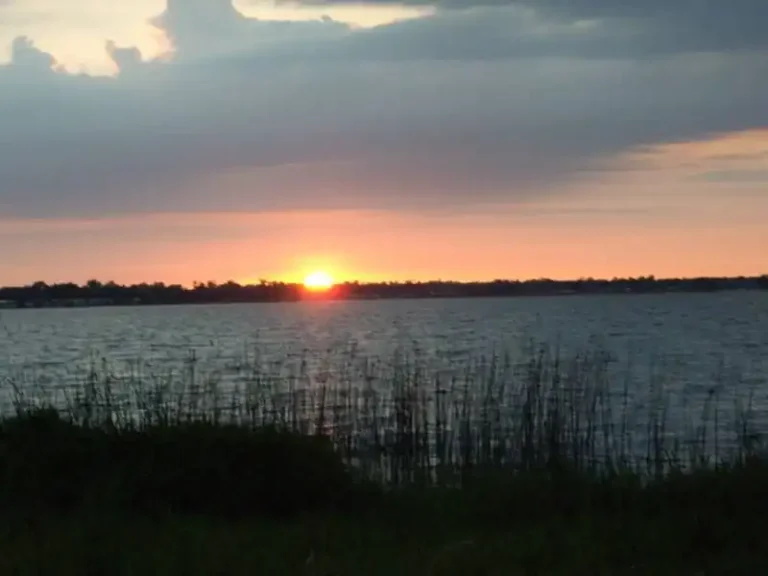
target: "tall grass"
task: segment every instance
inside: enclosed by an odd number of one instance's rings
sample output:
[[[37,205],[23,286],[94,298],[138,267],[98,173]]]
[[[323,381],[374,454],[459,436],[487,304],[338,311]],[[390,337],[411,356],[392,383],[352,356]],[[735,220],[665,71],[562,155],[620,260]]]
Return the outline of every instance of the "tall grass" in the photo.
[[[141,430],[201,423],[255,430],[269,428],[298,435],[327,437],[344,463],[369,479],[386,486],[435,485],[455,487],[475,475],[497,471],[562,470],[593,475],[638,474],[647,478],[675,471],[743,462],[761,453],[763,446],[752,388],[731,397],[732,405],[723,407],[723,382],[713,382],[692,416],[690,410],[670,416],[671,391],[653,377],[641,390],[627,368],[623,374],[610,369],[615,360],[600,348],[566,358],[546,346],[528,348],[521,362],[509,354],[496,354],[468,361],[448,375],[430,371],[413,355],[399,353],[388,363],[348,355],[336,367],[324,362],[310,370],[308,361],[301,361],[297,370],[285,372],[250,358],[238,365],[238,380],[225,386],[218,375],[201,372],[196,356],[191,353],[180,371],[157,377],[135,369],[118,374],[107,362],[93,363],[86,379],[74,388],[31,389],[11,380],[8,384],[17,416],[39,408],[54,408],[71,423],[88,429]]]
[[[14,410],[0,419],[0,572],[17,574],[146,573],[163,569],[166,573],[298,574],[642,574],[765,573],[768,506],[768,459],[764,455],[755,387],[739,397],[725,381],[709,382],[694,414],[677,410],[683,402],[655,376],[640,389],[628,369],[617,373],[612,358],[601,350],[565,357],[546,348],[530,348],[520,363],[509,353],[478,358],[447,374],[431,371],[412,354],[400,354],[388,363],[350,356],[337,365],[302,362],[294,372],[251,360],[241,363],[235,383],[206,372],[192,353],[178,372],[157,376],[135,368],[122,372],[105,362],[95,363],[79,386],[40,389],[15,380],[6,382]]]

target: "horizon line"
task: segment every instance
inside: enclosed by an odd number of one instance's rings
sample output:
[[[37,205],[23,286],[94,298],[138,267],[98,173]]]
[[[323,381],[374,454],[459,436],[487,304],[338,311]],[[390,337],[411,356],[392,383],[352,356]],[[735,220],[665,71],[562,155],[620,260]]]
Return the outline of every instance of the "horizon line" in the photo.
[[[502,278],[467,280],[454,280],[447,278],[434,278],[426,280],[409,279],[401,280],[368,280],[350,279],[334,282],[333,286],[356,285],[364,286],[368,285],[447,284],[469,285],[503,283],[533,283],[540,282],[563,283],[618,282],[635,281],[658,282],[709,280],[754,280],[768,278],[768,271],[757,274],[727,275],[670,276],[658,277],[652,274],[633,276],[616,276],[611,278],[587,276],[572,278],[533,277],[529,278]],[[112,285],[121,287],[163,285],[167,287],[178,286],[187,289],[193,289],[197,286],[207,286],[211,284],[218,286],[237,285],[241,287],[258,286],[265,284],[272,285],[301,286],[304,282],[294,280],[264,279],[244,282],[231,279],[220,281],[211,280],[201,281],[194,281],[190,284],[158,280],[123,283],[110,280],[102,280],[92,278],[83,282],[69,281],[51,281],[37,280],[23,284],[7,285],[0,285],[0,289],[19,288],[27,288],[42,284],[48,286],[74,285],[86,288],[90,282],[105,286]]]

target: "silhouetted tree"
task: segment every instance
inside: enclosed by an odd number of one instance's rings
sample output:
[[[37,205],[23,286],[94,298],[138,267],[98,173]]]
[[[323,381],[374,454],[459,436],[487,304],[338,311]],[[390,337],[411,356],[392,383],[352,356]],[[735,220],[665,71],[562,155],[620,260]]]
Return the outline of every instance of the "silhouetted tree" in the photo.
[[[523,281],[497,279],[490,282],[476,282],[462,283],[453,281],[360,283],[356,281],[339,284],[324,293],[312,293],[311,298],[347,299],[473,297],[582,294],[677,292],[697,292],[742,289],[757,289],[768,290],[768,274],[757,277],[718,278],[660,279],[650,276],[605,280],[589,278],[577,280],[561,281],[542,279]],[[310,296],[301,285],[261,279],[258,284],[244,286],[232,280],[220,285],[213,282],[195,282],[192,288],[158,282],[122,286],[112,281],[104,283],[90,279],[83,287],[72,283],[50,284],[39,281],[27,286],[0,288],[0,300],[9,301],[20,307],[126,304],[169,304],[234,302],[267,302],[294,301]]]

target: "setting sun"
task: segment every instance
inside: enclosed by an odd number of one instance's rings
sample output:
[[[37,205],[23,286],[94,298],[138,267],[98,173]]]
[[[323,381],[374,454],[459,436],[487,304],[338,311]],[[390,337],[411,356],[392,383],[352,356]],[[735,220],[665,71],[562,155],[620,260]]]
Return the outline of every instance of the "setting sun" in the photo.
[[[316,271],[306,276],[303,283],[306,288],[314,291],[327,290],[333,286],[333,279],[327,272],[321,271]]]

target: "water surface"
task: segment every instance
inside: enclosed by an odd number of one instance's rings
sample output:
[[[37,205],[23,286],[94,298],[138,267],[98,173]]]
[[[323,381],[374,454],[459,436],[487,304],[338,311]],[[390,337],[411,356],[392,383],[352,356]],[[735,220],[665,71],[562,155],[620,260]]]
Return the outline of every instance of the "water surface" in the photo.
[[[65,387],[84,381],[93,365],[108,366],[116,376],[140,365],[144,374],[164,374],[181,371],[193,353],[196,369],[226,385],[242,377],[243,367],[257,362],[264,370],[298,370],[303,361],[311,375],[322,371],[332,384],[334,368],[350,363],[374,359],[384,364],[396,362],[396,354],[407,354],[423,365],[426,373],[443,374],[467,369],[469,361],[503,352],[520,353],[530,341],[544,343],[565,357],[597,348],[611,353],[618,387],[629,370],[634,387],[646,385],[653,380],[662,380],[673,401],[702,403],[715,387],[728,398],[738,389],[743,396],[750,389],[757,404],[768,409],[768,292],[745,291],[704,294],[620,295],[479,299],[409,300],[68,309],[9,310],[0,312],[0,376],[7,390],[10,381],[19,387]]]

